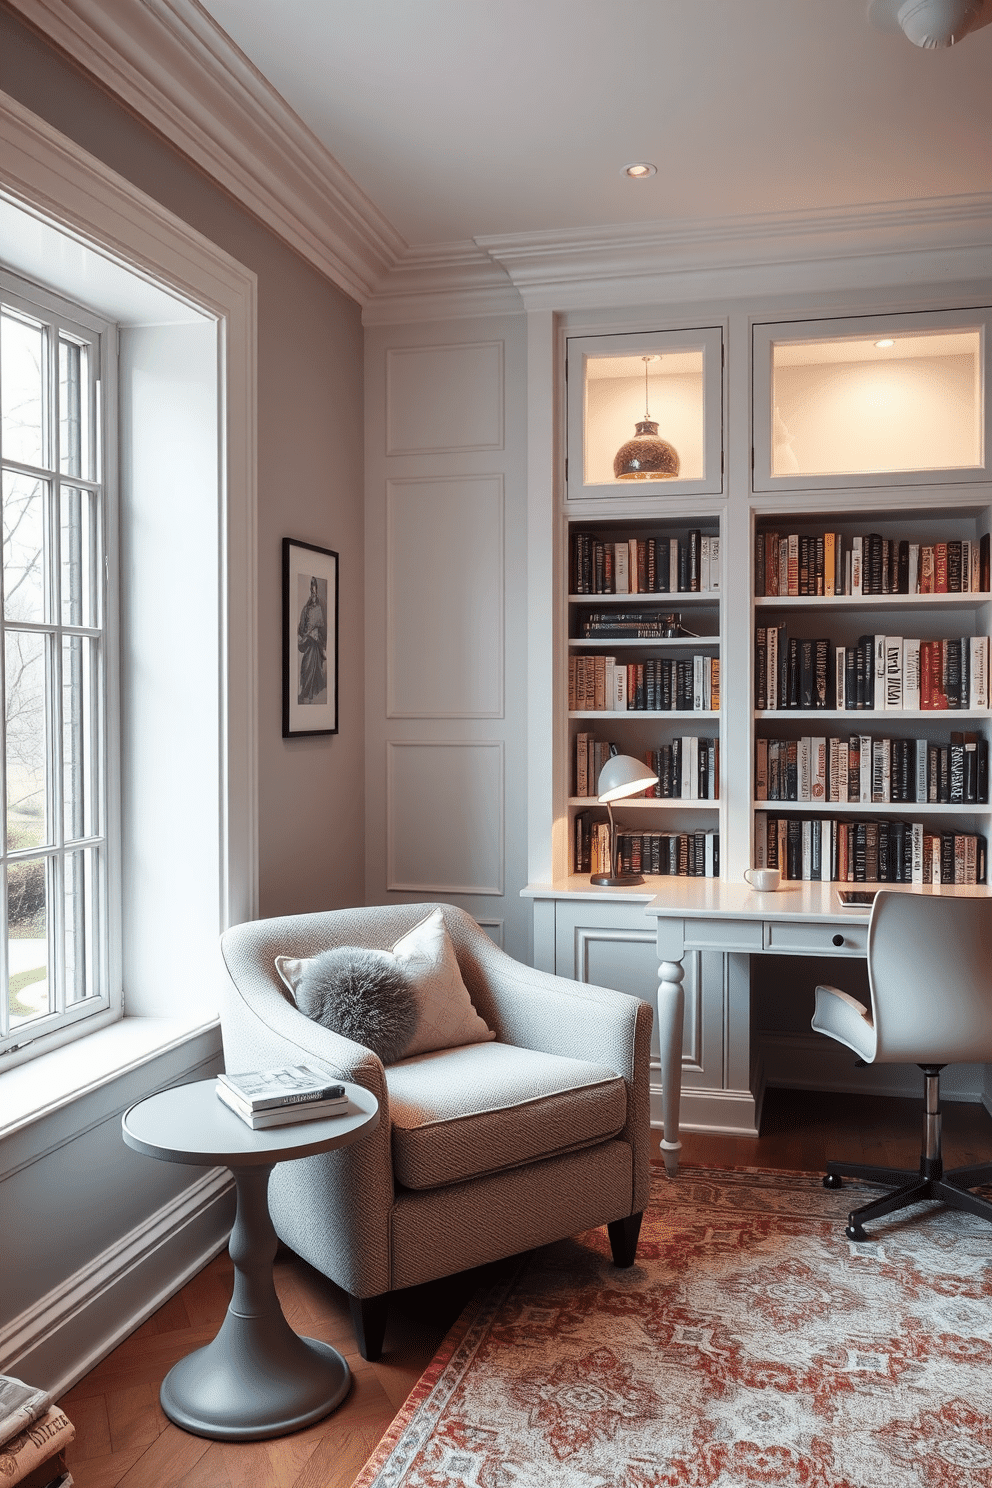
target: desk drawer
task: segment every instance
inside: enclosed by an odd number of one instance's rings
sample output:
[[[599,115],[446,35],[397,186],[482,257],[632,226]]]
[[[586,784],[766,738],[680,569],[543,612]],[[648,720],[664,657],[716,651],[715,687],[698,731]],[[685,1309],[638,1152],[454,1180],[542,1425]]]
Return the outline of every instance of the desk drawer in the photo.
[[[758,920],[739,920],[728,918],[687,918],[684,922],[685,945],[693,949],[725,951],[759,951],[763,948],[762,933],[762,922]]]
[[[764,950],[784,953],[818,955],[866,955],[868,926],[864,924],[852,924],[847,922],[809,923],[800,921],[764,922]]]

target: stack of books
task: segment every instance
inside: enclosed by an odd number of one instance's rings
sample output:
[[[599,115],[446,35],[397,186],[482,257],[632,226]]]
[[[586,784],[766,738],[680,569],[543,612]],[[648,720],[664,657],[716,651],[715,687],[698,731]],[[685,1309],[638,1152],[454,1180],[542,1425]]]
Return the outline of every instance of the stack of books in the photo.
[[[302,1064],[296,1066],[236,1074],[221,1073],[217,1078],[216,1094],[252,1129],[262,1129],[347,1113],[350,1104],[343,1084],[331,1081],[318,1070]]]
[[[0,1376],[0,1482],[32,1488],[70,1488],[73,1479],[65,1466],[65,1448],[74,1439],[74,1428],[60,1409],[50,1403],[51,1397],[48,1392],[32,1387],[13,1377]]]

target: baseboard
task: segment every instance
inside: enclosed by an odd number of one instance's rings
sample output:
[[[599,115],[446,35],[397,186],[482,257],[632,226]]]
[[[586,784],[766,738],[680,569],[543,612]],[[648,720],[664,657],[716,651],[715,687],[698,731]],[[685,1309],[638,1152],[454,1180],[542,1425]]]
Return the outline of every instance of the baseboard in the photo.
[[[59,1396],[65,1393],[129,1334],[162,1305],[226,1245],[234,1218],[234,1185],[229,1169],[212,1169],[0,1330],[0,1372],[24,1379]]]
[[[920,1100],[922,1092],[922,1075],[914,1064],[883,1064],[858,1067],[852,1052],[836,1042],[817,1035],[764,1032],[757,1033],[754,1041],[759,1050],[766,1086],[850,1094],[872,1094]],[[946,1101],[983,1102],[984,1078],[983,1065],[948,1065],[941,1074],[941,1098]]]
[[[706,1132],[742,1136],[756,1136],[758,1114],[754,1097],[750,1091],[697,1088],[682,1086],[680,1100],[679,1128],[683,1131]],[[660,1087],[653,1086],[651,1092],[651,1126],[657,1129],[663,1129],[662,1095]]]

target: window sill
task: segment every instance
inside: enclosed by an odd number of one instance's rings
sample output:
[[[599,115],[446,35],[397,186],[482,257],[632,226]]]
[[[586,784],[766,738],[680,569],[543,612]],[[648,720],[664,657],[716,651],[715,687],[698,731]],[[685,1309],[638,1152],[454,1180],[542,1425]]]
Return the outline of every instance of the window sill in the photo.
[[[216,1015],[204,1020],[201,1016],[195,1019],[144,1017],[124,1017],[118,1021],[0,1074],[0,1141],[49,1116],[82,1097],[100,1089],[220,1024]]]

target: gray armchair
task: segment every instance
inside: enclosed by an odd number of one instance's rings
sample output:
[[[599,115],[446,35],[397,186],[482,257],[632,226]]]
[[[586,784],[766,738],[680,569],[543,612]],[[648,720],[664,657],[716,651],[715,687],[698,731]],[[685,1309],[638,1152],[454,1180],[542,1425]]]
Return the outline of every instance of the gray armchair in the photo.
[[[372,1091],[381,1105],[379,1129],[351,1148],[276,1166],[270,1182],[270,1211],[280,1240],[348,1292],[359,1348],[367,1360],[382,1352],[388,1294],[606,1224],[616,1265],[632,1265],[649,1186],[649,1077],[650,1005],[627,995],[537,972],[502,953],[465,911],[440,905],[466,987],[478,1012],[496,1035],[496,1041],[422,1055],[385,1068],[372,1051],[311,1021],[299,1011],[273,965],[277,954],[304,958],[338,945],[388,949],[437,906],[418,904],[334,911],[244,923],[225,932],[221,948],[230,978],[221,1012],[225,1063],[234,1072],[306,1061]]]

